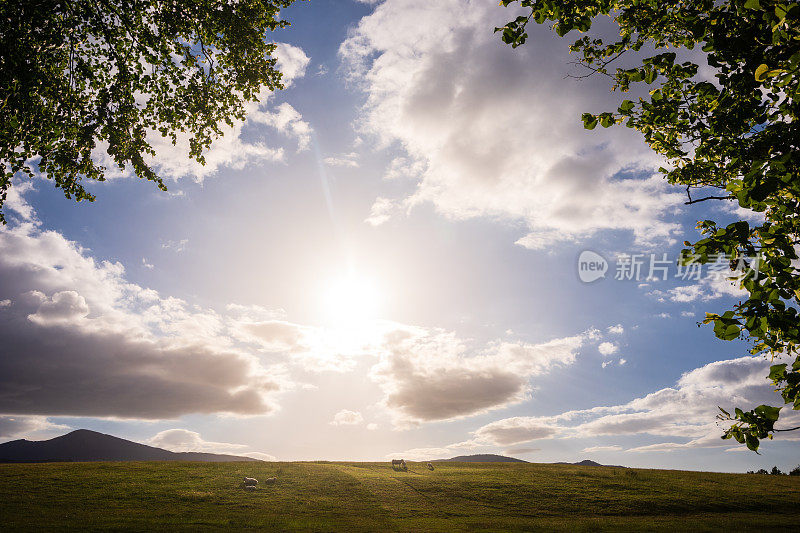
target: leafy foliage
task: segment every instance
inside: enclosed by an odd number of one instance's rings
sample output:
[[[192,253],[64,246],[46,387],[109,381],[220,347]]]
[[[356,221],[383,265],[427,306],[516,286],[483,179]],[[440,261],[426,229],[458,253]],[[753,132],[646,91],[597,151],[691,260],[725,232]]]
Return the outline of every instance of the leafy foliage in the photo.
[[[82,184],[83,179],[103,181],[106,169],[93,160],[92,151],[101,146],[121,169],[129,165],[136,174],[166,190],[163,181],[145,161],[145,156],[155,154],[146,136],[159,134],[176,142],[179,132],[190,134],[190,157],[204,164],[203,152],[225,124],[244,117],[244,102],[255,100],[262,88],[280,89],[280,73],[275,69],[274,45],[266,39],[268,33],[289,23],[279,18],[279,11],[294,0],[8,0],[0,4],[0,209],[15,174],[34,176],[34,165],[71,199],[95,200]]]
[[[800,271],[797,266],[800,237],[800,164],[798,116],[800,108],[797,100],[800,80],[800,3],[776,0],[501,0],[501,6],[518,5],[528,12],[498,29],[504,42],[516,48],[527,41],[526,24],[549,22],[560,37],[574,30],[586,33],[599,15],[612,18],[619,27],[619,37],[610,42],[588,36],[579,37],[569,48],[592,73],[609,76],[615,89],[625,93],[638,84],[652,85],[648,97],[622,101],[617,110],[582,114],[585,129],[623,124],[642,133],[647,144],[671,163],[661,170],[669,182],[686,188],[689,204],[710,200],[727,200],[764,215],[764,223],[752,226],[744,220],[722,227],[709,220],[697,224],[704,237],[695,243],[685,242],[682,262],[708,263],[726,256],[739,284],[750,296],[722,315],[708,313],[704,323],[714,323],[714,335],[724,340],[743,338],[752,341],[751,353],[788,358],[791,363],[773,365],[769,377],[788,405],[800,410],[800,321],[796,304],[800,303]],[[721,419],[733,422],[722,438],[733,438],[756,452],[761,438],[772,438],[781,407],[760,406],[748,412],[736,409],[733,416],[722,410]],[[705,59],[714,72],[714,79],[703,79],[698,60],[678,61],[678,50],[685,56]],[[634,66],[619,66],[617,60],[625,54],[637,56]],[[699,191],[706,196],[692,200],[692,191]]]

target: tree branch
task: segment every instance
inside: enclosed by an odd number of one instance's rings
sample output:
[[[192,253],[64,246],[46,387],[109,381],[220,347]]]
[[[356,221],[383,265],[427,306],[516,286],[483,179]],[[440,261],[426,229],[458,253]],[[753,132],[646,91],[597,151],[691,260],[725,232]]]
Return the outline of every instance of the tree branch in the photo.
[[[710,200],[729,200],[733,199],[729,196],[710,196],[706,197],[694,200],[689,200],[683,204],[688,205],[705,201]]]

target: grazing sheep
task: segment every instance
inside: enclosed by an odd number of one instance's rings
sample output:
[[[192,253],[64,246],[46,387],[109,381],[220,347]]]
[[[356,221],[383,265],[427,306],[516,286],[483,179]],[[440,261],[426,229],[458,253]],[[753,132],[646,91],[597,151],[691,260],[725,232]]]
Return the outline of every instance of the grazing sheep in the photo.
[[[271,478],[266,478],[264,481],[265,484],[272,484],[276,483],[277,479],[276,477],[269,477]]]
[[[427,464],[427,468],[432,471],[434,470],[434,467],[431,462],[428,462]]]
[[[248,491],[254,491],[258,488],[254,485],[245,485],[243,488]]]
[[[254,478],[245,477],[244,480],[244,485],[247,486],[255,486],[258,484],[258,480]]]
[[[399,469],[400,470],[407,470],[407,466],[404,460],[405,459],[393,459],[392,462],[392,469],[395,470]]]

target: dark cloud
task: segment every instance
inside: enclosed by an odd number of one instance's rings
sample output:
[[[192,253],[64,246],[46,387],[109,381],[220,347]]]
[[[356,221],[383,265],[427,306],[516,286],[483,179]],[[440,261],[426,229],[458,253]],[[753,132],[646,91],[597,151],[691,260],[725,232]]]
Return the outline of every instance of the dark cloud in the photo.
[[[221,334],[218,316],[200,311],[188,311],[181,301],[161,298],[155,293],[126,282],[121,264],[97,263],[75,244],[52,232],[40,232],[31,226],[0,230],[0,300],[11,301],[0,308],[0,413],[19,415],[106,416],[151,419],[176,417],[190,413],[216,413],[261,414],[273,410],[268,393],[279,390],[278,380],[253,357],[237,349]]]

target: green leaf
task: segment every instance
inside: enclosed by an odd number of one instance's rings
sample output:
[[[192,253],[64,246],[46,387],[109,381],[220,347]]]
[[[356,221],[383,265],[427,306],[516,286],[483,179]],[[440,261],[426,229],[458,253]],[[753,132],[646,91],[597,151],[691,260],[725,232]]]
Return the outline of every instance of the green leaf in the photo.
[[[787,364],[777,364],[770,367],[769,379],[775,382],[785,379]]]
[[[778,420],[781,408],[782,407],[776,407],[765,405],[759,405],[754,411],[755,413],[772,422],[774,422]]]
[[[733,340],[737,338],[740,334],[740,330],[739,326],[731,324],[726,327],[723,331],[722,335],[720,337],[724,340]]]

